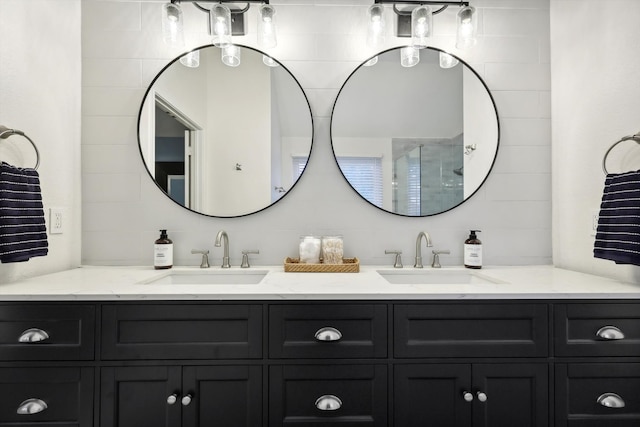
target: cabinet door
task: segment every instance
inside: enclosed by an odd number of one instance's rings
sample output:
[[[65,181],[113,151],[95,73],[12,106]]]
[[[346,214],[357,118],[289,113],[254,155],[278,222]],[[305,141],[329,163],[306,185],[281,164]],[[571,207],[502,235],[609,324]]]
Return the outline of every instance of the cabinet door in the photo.
[[[206,427],[210,426],[223,427],[256,427],[262,425],[262,366],[195,366],[183,368],[183,394],[192,397],[191,403],[183,406],[183,427]]]
[[[181,420],[181,406],[180,402],[181,378],[181,367],[107,367],[101,369],[101,427],[173,427],[180,426]],[[173,404],[173,399],[167,399],[175,394],[176,400]]]
[[[473,400],[469,401],[465,400],[464,393],[471,393],[471,365],[439,364],[427,365],[396,365],[394,373],[394,425],[400,427],[422,427],[428,424],[440,427],[470,427]]]
[[[473,394],[474,400],[473,427],[545,427],[549,425],[548,396],[548,364],[478,364],[473,366]]]

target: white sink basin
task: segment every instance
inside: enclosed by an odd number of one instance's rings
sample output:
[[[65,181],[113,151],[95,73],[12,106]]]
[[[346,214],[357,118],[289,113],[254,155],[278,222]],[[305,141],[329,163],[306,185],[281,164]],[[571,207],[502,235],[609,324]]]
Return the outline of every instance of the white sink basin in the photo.
[[[146,284],[175,285],[217,285],[226,284],[230,285],[247,284],[258,284],[264,278],[268,271],[264,270],[205,270],[183,271],[172,271],[160,277],[145,282]]]
[[[413,270],[378,270],[377,272],[388,282],[392,284],[482,284],[503,283],[503,282],[469,270],[444,270],[435,269]]]

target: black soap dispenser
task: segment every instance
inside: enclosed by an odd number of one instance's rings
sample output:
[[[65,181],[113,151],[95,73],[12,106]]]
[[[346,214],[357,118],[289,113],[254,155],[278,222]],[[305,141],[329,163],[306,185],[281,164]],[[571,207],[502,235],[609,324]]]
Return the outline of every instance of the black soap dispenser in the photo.
[[[154,248],[154,269],[168,269],[172,268],[173,264],[173,242],[169,239],[167,234],[167,230],[160,230],[160,238],[155,241]]]
[[[477,269],[482,269],[482,243],[477,237],[476,233],[480,232],[480,230],[471,230],[469,237],[464,243],[464,265],[466,268]]]

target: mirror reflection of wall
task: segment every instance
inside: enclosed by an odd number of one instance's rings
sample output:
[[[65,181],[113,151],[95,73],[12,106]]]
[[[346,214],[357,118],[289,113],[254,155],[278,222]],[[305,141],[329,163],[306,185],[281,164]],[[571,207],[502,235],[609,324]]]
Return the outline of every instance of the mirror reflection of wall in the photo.
[[[272,67],[265,65],[262,53],[249,48],[243,48],[242,63],[237,67],[228,67],[221,62],[221,50],[212,46],[200,48],[200,65],[196,68],[185,67],[176,60],[168,66],[157,76],[146,95],[141,110],[139,124],[140,149],[150,174],[164,192],[181,205],[204,214],[223,217],[242,216],[262,210],[283,197],[294,184],[300,173],[296,158],[308,159],[312,140],[312,120],[308,102],[300,86],[290,73],[282,66]],[[172,133],[165,132],[163,123],[172,118],[179,123]],[[180,131],[183,135],[182,157],[178,152]],[[166,148],[170,143],[174,144],[170,158]],[[184,191],[183,200],[177,194]]]
[[[410,216],[434,215],[452,209],[474,194],[487,177],[496,156],[499,137],[499,126],[496,108],[485,84],[473,70],[461,61],[452,68],[440,68],[439,50],[430,48],[420,50],[420,62],[414,67],[401,67],[398,48],[378,54],[378,63],[372,66],[360,66],[344,84],[335,103],[331,123],[331,132],[334,154],[343,174],[352,187],[371,204],[393,213]],[[365,189],[370,183],[362,175],[354,179],[343,167],[346,158],[378,159],[381,164],[381,200],[373,200]],[[469,145],[474,145],[477,149],[467,150]]]

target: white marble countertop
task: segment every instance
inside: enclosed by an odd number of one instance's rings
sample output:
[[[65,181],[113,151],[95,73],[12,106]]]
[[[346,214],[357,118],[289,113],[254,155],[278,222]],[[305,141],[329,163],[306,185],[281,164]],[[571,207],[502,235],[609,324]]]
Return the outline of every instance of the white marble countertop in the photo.
[[[151,267],[83,267],[0,285],[0,301],[49,301],[178,300],[431,300],[474,299],[640,299],[640,283],[625,283],[607,278],[546,266],[483,267],[480,271],[452,267],[439,269],[425,268],[420,270],[409,267],[394,269],[387,266],[360,266],[360,273],[297,273],[285,272],[282,266],[222,269],[218,266],[203,270],[196,267],[175,267],[169,270],[155,270]],[[227,274],[233,282],[233,276],[266,273],[257,284],[226,284],[224,279],[216,279],[220,284],[197,284],[203,273],[218,276]],[[437,275],[428,283],[389,283],[380,273],[403,274],[399,281],[416,282],[415,275]],[[181,276],[185,284],[152,283],[157,280],[170,281],[167,275]]]

